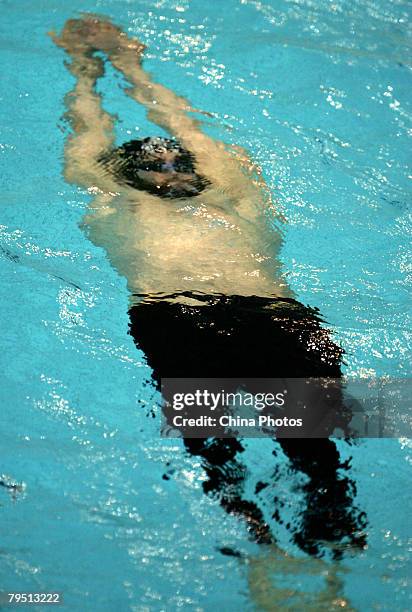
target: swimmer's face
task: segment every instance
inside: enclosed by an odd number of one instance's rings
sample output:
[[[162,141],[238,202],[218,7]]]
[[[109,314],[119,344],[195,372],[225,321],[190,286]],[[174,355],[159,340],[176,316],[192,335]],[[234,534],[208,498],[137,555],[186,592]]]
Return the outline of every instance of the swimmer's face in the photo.
[[[146,191],[164,198],[178,198],[196,196],[207,186],[208,181],[195,172],[193,155],[179,145],[176,141],[162,138],[147,138],[141,141],[132,141],[123,145],[114,151],[107,160],[118,179],[137,189]]]
[[[165,191],[170,192],[172,197],[181,197],[198,195],[199,191],[195,185],[197,177],[194,173],[188,174],[179,173],[173,170],[165,170],[160,173],[158,172],[148,172],[140,169],[137,173],[138,178],[150,188],[157,189],[159,190],[159,195],[163,195]],[[178,196],[173,196],[172,192],[181,194]]]
[[[141,153],[139,167],[136,171],[138,178],[148,186],[159,191],[159,195],[174,194],[180,193],[179,197],[198,195],[199,190],[196,186],[199,180],[198,176],[194,170],[192,156],[173,141],[162,139],[147,139],[149,143],[143,143]]]

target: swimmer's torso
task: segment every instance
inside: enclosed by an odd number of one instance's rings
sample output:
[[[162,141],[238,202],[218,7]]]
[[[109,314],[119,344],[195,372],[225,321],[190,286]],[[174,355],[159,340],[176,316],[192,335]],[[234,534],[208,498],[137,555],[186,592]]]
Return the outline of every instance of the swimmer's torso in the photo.
[[[287,286],[282,280],[277,256],[281,238],[266,226],[261,190],[238,171],[235,178],[230,176],[231,166],[228,162],[222,169],[221,174],[213,179],[197,172],[194,156],[175,141],[161,138],[148,138],[140,141],[131,141],[102,155],[97,161],[99,172],[108,187],[97,196],[92,207],[95,212],[87,216],[85,221],[92,241],[105,249],[112,264],[127,279],[130,292],[134,294],[169,294],[187,291],[211,294],[277,296],[287,296]],[[203,160],[202,169],[209,165]]]
[[[105,207],[88,216],[86,222],[90,231],[90,237],[95,244],[105,248],[113,266],[127,278],[130,291],[134,294],[173,293],[181,291],[200,291],[210,294],[215,293],[249,295],[287,295],[286,287],[282,282],[276,256],[280,241],[273,232],[269,232],[259,214],[242,213],[242,203],[227,205],[228,196],[210,190],[195,198],[168,200],[127,190],[105,202]]]

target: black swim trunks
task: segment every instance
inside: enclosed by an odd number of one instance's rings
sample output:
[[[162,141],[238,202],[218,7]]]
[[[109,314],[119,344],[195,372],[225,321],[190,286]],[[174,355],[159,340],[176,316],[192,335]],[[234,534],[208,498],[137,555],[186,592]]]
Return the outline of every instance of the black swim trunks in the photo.
[[[340,377],[343,350],[333,342],[330,332],[323,327],[318,311],[292,299],[231,295],[207,295],[200,293],[185,292],[173,295],[138,296],[142,301],[129,309],[130,331],[136,343],[144,352],[158,388],[162,378],[277,378]],[[323,554],[321,542],[328,542],[335,560],[343,555],[342,540],[352,547],[365,546],[365,536],[362,532],[366,524],[366,517],[353,506],[354,482],[339,473],[349,466],[341,462],[335,443],[324,437],[318,439],[280,438],[279,443],[294,469],[305,474],[308,480],[303,489],[304,501],[298,526],[288,525],[296,544],[307,553],[315,555]],[[204,491],[218,499],[225,511],[243,518],[252,537],[258,543],[274,543],[274,538],[257,501],[244,498],[246,468],[242,465],[241,458],[244,448],[239,438],[187,438],[183,440],[187,451],[201,459],[207,477],[203,484]],[[278,521],[279,511],[275,495],[273,505],[273,518]],[[168,423],[170,419],[164,406],[163,413]]]
[[[342,349],[332,341],[330,332],[323,327],[318,311],[302,304],[293,299],[285,298],[230,295],[210,295],[194,292],[184,292],[175,295],[141,296],[143,301],[129,310],[131,334],[146,356],[157,384],[161,377],[176,378],[272,378],[341,377]],[[199,305],[186,303],[194,299]]]

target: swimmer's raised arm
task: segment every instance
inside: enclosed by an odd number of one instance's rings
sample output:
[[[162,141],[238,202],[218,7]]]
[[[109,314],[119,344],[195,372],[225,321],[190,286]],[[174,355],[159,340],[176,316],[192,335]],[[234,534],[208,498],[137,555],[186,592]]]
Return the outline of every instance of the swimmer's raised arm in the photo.
[[[65,103],[67,110],[65,117],[71,125],[72,133],[66,140],[65,149],[65,163],[64,172],[66,180],[87,188],[95,186],[105,191],[115,188],[114,182],[103,173],[97,162],[99,155],[114,144],[114,118],[102,108],[101,97],[96,90],[97,80],[104,75],[104,64],[101,58],[93,56],[93,51],[85,41],[85,24],[80,20],[68,20],[60,36],[50,33],[52,39],[56,45],[64,49],[71,57],[71,63],[67,64],[67,68],[76,79],[74,87],[65,97]]]
[[[129,36],[119,28],[106,20],[94,15],[85,15],[81,21],[84,25],[83,43],[106,54],[108,58],[116,69],[123,73],[130,85],[126,93],[148,109],[148,118],[174,136],[185,148],[193,153],[202,172],[213,185],[225,185],[229,184],[244,193],[245,189],[249,191],[251,184],[250,177],[246,177],[242,169],[242,163],[227,149],[223,143],[215,140],[203,133],[199,127],[201,122],[190,114],[195,112],[187,100],[166,87],[152,80],[151,75],[142,68],[142,57],[145,46],[137,39]]]
[[[270,192],[258,169],[244,150],[234,145],[228,146],[210,137],[200,129],[201,121],[193,116],[194,110],[187,100],[162,85],[153,81],[151,77],[141,66],[145,47],[139,40],[130,36],[104,18],[94,15],[86,15],[81,18],[67,21],[60,36],[52,35],[54,42],[73,57],[68,69],[78,78],[74,90],[66,97],[67,115],[71,122],[74,134],[67,139],[65,151],[66,164],[65,175],[67,180],[88,187],[96,186],[105,193],[104,200],[121,187],[117,176],[101,163],[113,149],[114,139],[113,130],[114,118],[103,110],[100,97],[95,88],[98,79],[103,73],[103,61],[95,52],[103,52],[117,69],[122,72],[131,86],[125,92],[147,108],[149,118],[174,136],[183,148],[192,154],[202,181],[227,197],[220,199],[219,207],[229,210],[234,208],[245,220],[254,221],[270,208],[279,220],[279,212],[272,201]],[[171,175],[158,176],[153,173],[152,180],[170,181]],[[182,175],[178,172],[176,178],[182,183]]]

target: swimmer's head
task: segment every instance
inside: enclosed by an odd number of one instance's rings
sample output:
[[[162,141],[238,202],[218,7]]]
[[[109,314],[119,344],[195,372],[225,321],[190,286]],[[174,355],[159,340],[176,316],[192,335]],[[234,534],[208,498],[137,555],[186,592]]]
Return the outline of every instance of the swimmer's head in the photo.
[[[139,140],[133,140],[101,156],[99,160],[116,178],[119,182],[164,198],[179,198],[195,196],[205,189],[209,182],[195,171],[194,156],[175,140],[158,137]]]

